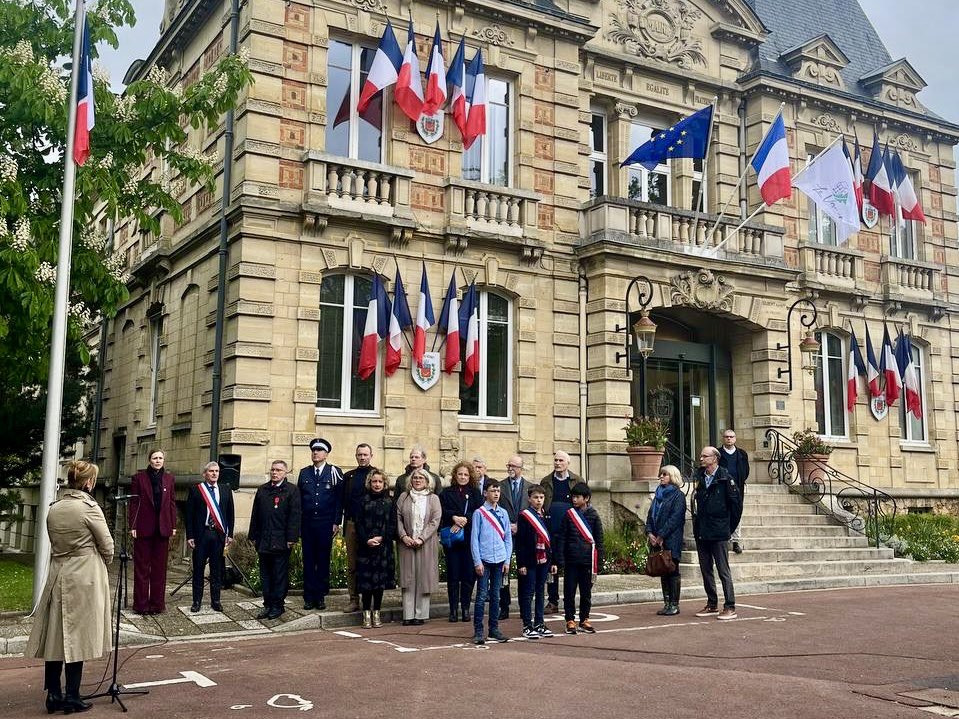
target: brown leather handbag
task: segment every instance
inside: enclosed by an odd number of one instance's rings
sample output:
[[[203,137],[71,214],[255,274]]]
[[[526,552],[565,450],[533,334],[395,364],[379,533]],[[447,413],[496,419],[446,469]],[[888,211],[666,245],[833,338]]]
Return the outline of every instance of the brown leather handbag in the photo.
[[[676,570],[676,565],[671,553],[669,550],[665,550],[661,547],[650,547],[649,553],[646,559],[645,573],[649,576],[658,577],[667,576],[673,574]]]

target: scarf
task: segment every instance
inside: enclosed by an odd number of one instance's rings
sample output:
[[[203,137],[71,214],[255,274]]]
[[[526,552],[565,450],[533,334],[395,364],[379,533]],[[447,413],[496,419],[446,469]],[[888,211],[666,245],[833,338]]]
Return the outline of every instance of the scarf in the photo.
[[[651,509],[652,518],[655,523],[659,512],[662,506],[672,495],[673,491],[679,491],[678,487],[672,484],[662,485],[657,487]]]
[[[410,489],[409,494],[412,505],[412,520],[413,518],[412,536],[417,537],[421,534],[425,525],[425,520],[430,492],[428,489],[420,490]]]

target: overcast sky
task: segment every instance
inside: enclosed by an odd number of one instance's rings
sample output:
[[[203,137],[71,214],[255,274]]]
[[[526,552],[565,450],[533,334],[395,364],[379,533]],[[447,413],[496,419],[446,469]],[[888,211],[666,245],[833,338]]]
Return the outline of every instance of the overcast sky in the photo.
[[[859,0],[894,59],[906,57],[929,85],[919,96],[920,101],[935,113],[954,123],[959,124],[959,74],[952,60],[947,60],[959,39],[959,2],[955,0],[915,0],[911,3],[905,3],[901,0]],[[117,51],[104,47],[101,60],[110,70],[114,85],[118,88],[132,60],[145,57],[158,38],[158,28],[165,4],[163,0],[131,0],[138,19],[136,27],[122,29],[119,34],[120,46]]]

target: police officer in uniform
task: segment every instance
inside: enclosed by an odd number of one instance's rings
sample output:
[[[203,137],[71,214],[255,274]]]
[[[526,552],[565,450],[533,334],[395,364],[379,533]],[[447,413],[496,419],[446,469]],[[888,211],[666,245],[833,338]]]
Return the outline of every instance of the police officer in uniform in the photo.
[[[312,464],[300,470],[298,478],[302,517],[301,531],[304,578],[304,609],[326,609],[325,598],[329,590],[330,563],[333,539],[339,531],[342,517],[342,493],[340,485],[344,478],[340,468],[327,462],[327,457],[332,447],[326,439],[316,438],[309,443],[312,456]]]

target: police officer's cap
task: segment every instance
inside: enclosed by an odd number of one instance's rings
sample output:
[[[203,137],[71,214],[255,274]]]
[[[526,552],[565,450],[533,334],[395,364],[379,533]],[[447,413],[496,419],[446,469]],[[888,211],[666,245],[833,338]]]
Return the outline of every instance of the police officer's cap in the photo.
[[[309,445],[311,452],[317,450],[322,450],[328,453],[330,452],[332,448],[331,444],[327,440],[320,438],[315,438],[310,441]]]

